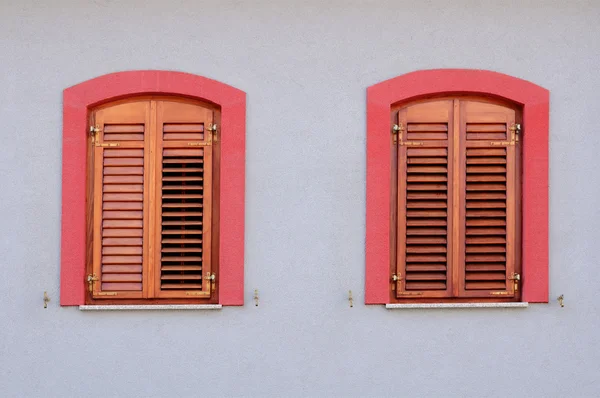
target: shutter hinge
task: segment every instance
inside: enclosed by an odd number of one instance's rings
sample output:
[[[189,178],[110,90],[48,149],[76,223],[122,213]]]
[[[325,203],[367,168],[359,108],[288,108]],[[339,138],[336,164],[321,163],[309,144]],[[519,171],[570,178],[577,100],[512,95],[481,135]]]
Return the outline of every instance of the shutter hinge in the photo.
[[[519,124],[512,124],[510,128],[509,129],[511,132],[511,141],[515,143],[517,143],[519,140],[519,135],[521,131],[521,125]]]
[[[395,145],[398,141],[398,136],[402,137],[401,136],[401,135],[404,130],[402,123],[398,124],[395,124],[392,129],[393,144],[394,143]]]
[[[216,276],[214,272],[204,277],[205,280],[209,280],[211,285],[211,292],[212,294],[215,290],[216,286]]]
[[[118,147],[121,145],[118,143],[105,143],[99,144],[101,143],[96,143],[96,146],[99,147]]]
[[[513,273],[511,277],[508,278],[508,279],[513,281],[514,283],[514,292],[517,292],[519,288],[519,283],[521,279],[521,277],[519,273]]]
[[[403,279],[400,273],[396,274],[392,274],[391,280],[392,282],[392,290],[396,290],[396,286],[398,282],[399,282]]]
[[[92,136],[92,144],[97,146],[99,141],[99,134],[100,130],[99,125],[93,126],[92,124],[89,128],[90,135]]]
[[[88,274],[87,279],[88,286],[88,290],[91,294],[93,291],[93,286],[94,282],[98,281],[100,279],[95,275],[97,274]]]
[[[211,123],[209,123],[207,129],[209,131],[212,133],[213,142],[217,142],[218,141],[217,132],[217,124]]]

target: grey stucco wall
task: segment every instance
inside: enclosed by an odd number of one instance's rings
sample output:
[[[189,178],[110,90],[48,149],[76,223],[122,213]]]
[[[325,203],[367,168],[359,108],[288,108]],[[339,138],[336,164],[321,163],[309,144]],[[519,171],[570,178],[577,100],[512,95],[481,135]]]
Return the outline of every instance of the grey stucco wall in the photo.
[[[457,396],[600,397],[600,323],[598,294],[600,165],[598,131],[600,38],[600,1],[224,1],[152,1],[0,0],[0,272],[0,396]],[[59,306],[59,269],[62,89],[102,74],[129,69],[179,70],[213,78],[247,91],[246,307],[207,312],[168,312],[87,313]],[[365,208],[365,89],[369,85],[413,70],[450,67],[490,69],[526,79],[551,90],[550,185],[550,303],[533,305],[526,309],[427,310],[393,311],[363,305]],[[44,289],[52,297],[47,310],[41,306]],[[254,288],[260,289],[260,307],[252,305]],[[355,308],[348,308],[347,290],[354,292]],[[554,298],[564,293],[566,307],[560,308]]]

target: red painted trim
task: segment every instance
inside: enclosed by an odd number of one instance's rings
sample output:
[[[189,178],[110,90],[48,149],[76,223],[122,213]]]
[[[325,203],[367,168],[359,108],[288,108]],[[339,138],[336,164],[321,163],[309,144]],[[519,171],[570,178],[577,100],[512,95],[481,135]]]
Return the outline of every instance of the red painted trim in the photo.
[[[467,93],[490,95],[506,99],[523,106],[523,249],[522,258],[523,302],[548,302],[548,148],[549,126],[549,91],[530,82],[495,72],[479,70],[443,69],[412,72],[374,85],[367,89],[367,165],[366,230],[366,304],[378,304],[389,303],[390,231],[390,199],[391,157],[389,115],[392,104],[415,99],[422,96]]]
[[[86,168],[86,139],[89,109],[98,104],[129,96],[144,94],[167,94],[185,96],[215,103],[221,107],[221,141],[220,250],[220,288],[219,302],[223,305],[243,305],[244,262],[245,126],[246,96],[244,92],[222,83],[203,77],[185,73],[166,71],[129,71],[109,74],[92,79],[64,90],[63,97],[63,162],[62,185],[61,270],[60,305],[84,305],[85,251],[86,222],[85,211]]]

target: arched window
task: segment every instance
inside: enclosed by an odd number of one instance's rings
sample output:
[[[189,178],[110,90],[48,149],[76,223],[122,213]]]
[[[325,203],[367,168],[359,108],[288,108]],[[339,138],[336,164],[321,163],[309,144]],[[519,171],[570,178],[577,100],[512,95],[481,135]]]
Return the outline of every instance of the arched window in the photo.
[[[547,301],[547,158],[548,94],[546,90],[525,81],[486,71],[441,70],[416,72],[370,87],[368,102],[367,189],[367,252],[366,303],[467,302]]]
[[[61,305],[102,304],[205,304],[240,305],[243,299],[244,93],[215,81],[182,73],[150,71],[119,73],[98,78],[65,90],[63,162],[63,228],[61,262]]]

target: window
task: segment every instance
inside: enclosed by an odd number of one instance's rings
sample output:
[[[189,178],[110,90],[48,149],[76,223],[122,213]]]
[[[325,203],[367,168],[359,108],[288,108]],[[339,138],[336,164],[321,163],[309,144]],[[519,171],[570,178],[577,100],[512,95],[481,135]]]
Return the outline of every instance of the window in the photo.
[[[104,304],[202,304],[243,305],[245,94],[237,89],[203,77],[177,72],[149,71],[132,71],[105,75],[69,88],[64,92],[63,139],[63,197],[61,251],[61,305]]]
[[[495,300],[520,299],[519,227],[520,223],[520,111],[513,106],[484,98],[456,97],[424,100],[392,108],[393,128],[393,142],[394,196],[396,214],[392,213],[392,235],[396,235],[396,245],[392,245],[392,298],[400,302],[422,299],[474,298]]]
[[[217,127],[220,123],[218,108],[209,104],[177,98],[158,98],[125,100],[104,105],[91,112],[93,133],[90,137],[88,188],[88,275],[88,303],[99,303],[107,299],[173,299],[183,299],[194,302],[215,302],[218,279],[218,256],[213,256],[218,250],[218,226],[211,221],[218,220],[218,208],[212,205],[218,201],[219,145]]]
[[[526,81],[490,71],[449,69],[413,72],[369,87],[367,94],[366,287],[365,301],[368,305],[419,302],[492,302],[511,301],[548,302],[548,124],[549,94],[547,90]]]

